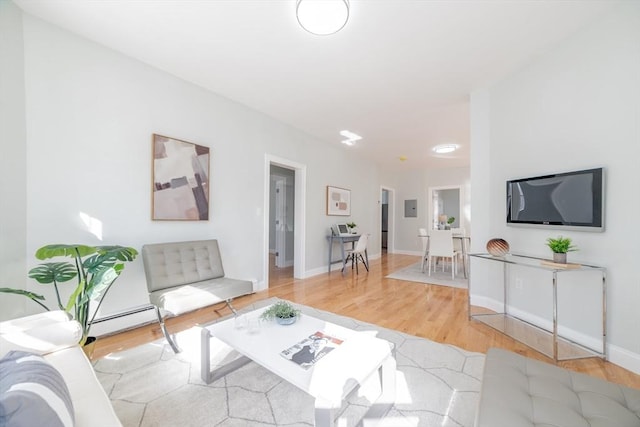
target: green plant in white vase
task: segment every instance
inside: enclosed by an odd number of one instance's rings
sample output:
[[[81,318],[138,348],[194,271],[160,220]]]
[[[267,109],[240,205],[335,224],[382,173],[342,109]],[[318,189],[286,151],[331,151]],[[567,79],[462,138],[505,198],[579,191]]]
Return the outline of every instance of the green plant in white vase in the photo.
[[[354,234],[356,233],[356,229],[357,225],[355,222],[350,222],[346,224],[349,229],[350,232]]]
[[[572,242],[571,238],[559,236],[556,238],[548,238],[546,242],[547,246],[552,250],[553,254],[553,258],[554,262],[562,264],[566,264],[566,254],[571,251],[577,251],[578,249]]]
[[[293,305],[286,301],[278,301],[272,305],[263,312],[260,317],[265,320],[271,320],[276,319],[277,323],[286,324],[294,323],[298,316],[300,315],[301,311],[293,306]]]

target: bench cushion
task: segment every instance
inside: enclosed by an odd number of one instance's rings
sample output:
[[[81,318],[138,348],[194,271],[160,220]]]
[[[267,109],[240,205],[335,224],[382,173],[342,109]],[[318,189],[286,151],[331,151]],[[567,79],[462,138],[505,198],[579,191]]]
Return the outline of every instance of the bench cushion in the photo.
[[[253,285],[251,281],[226,278],[224,277],[155,291],[149,294],[151,303],[169,312],[173,315],[177,315],[240,296],[253,293]]]
[[[224,277],[224,271],[217,240],[210,240],[149,244],[143,246],[142,251],[144,267],[149,293],[156,291],[177,286]]]
[[[504,350],[492,348],[487,352],[475,427],[613,427],[640,427],[640,390],[633,389],[535,360]]]

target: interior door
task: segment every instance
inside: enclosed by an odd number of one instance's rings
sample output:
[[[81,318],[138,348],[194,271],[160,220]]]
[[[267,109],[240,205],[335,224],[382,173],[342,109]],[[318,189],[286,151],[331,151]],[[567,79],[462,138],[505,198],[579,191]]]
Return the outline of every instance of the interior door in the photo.
[[[286,231],[287,217],[286,204],[286,181],[282,178],[277,178],[275,185],[275,248],[276,252],[275,265],[279,268],[284,268],[286,261]]]

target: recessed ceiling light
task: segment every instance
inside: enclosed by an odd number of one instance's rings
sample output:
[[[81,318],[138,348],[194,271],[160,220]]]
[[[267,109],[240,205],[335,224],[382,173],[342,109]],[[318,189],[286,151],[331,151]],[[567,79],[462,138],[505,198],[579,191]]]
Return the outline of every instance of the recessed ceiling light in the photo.
[[[434,152],[438,154],[443,154],[450,153],[458,149],[458,145],[456,144],[440,144],[442,145],[435,146],[433,149]]]
[[[347,130],[342,130],[341,132],[340,130],[340,135],[348,139],[342,141],[343,144],[350,146],[354,145],[356,141],[360,140],[363,138],[362,137],[354,133]]]

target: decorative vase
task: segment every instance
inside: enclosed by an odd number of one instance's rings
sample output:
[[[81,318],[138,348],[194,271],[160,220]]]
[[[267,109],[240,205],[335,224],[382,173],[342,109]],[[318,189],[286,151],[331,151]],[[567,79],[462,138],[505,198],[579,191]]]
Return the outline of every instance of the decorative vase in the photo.
[[[567,262],[567,253],[553,253],[553,260],[555,263],[562,264],[566,264]]]
[[[276,320],[278,324],[283,325],[290,325],[296,322],[297,318],[297,316],[293,316],[295,317],[284,318],[276,317]]]
[[[510,249],[508,242],[506,240],[499,238],[495,238],[488,241],[486,245],[487,252],[493,256],[499,257],[508,254]]]

